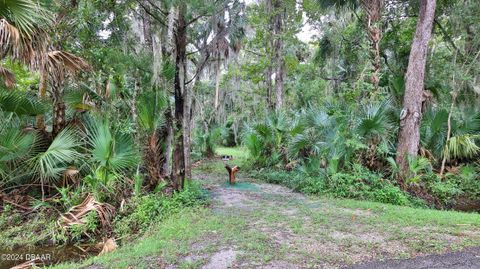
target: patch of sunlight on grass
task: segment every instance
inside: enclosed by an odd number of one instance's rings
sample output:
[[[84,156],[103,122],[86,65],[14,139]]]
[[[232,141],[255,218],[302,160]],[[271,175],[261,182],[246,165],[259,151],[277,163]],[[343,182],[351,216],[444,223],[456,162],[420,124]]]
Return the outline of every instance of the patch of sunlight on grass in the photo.
[[[238,160],[243,161],[247,159],[248,155],[248,151],[246,148],[242,147],[218,147],[216,150],[216,154],[219,155],[229,155],[233,156],[233,160]]]

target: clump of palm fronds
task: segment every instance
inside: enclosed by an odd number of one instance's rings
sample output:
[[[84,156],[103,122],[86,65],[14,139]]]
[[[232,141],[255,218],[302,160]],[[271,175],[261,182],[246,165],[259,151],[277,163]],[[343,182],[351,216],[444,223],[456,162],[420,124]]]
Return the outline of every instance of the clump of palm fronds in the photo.
[[[215,149],[221,137],[222,131],[221,127],[206,127],[197,133],[195,137],[194,144],[195,148],[205,157],[210,158],[214,157],[215,153]]]
[[[32,116],[39,115],[45,113],[48,109],[47,104],[41,101],[36,97],[27,95],[25,93],[14,91],[7,91],[0,89],[0,110],[7,112],[12,112],[19,116],[26,115]]]
[[[61,215],[56,224],[63,229],[67,229],[74,225],[81,225],[86,223],[85,219],[89,212],[96,212],[99,220],[103,227],[109,227],[115,210],[113,206],[109,204],[97,202],[92,194],[88,194],[82,203],[73,207],[67,212]]]
[[[92,169],[96,171],[96,175],[105,187],[113,180],[119,178],[120,172],[136,167],[139,161],[139,153],[135,147],[131,136],[127,134],[119,132],[111,128],[109,122],[104,120],[91,120],[87,125],[86,134],[89,152],[92,155],[90,160],[92,167]]]
[[[444,153],[446,160],[466,158],[471,158],[477,156],[480,152],[480,147],[475,143],[475,139],[479,139],[480,135],[465,134],[463,135],[459,135],[451,137],[446,143]]]

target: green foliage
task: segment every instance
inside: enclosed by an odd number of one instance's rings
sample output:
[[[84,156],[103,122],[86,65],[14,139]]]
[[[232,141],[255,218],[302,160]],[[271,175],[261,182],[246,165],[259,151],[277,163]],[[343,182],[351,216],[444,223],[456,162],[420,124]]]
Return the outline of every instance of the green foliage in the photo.
[[[338,173],[334,175],[327,180],[327,188],[334,196],[339,197],[353,198],[363,200],[368,200],[401,205],[411,205],[409,198],[409,196],[380,175],[373,173],[362,167],[357,165],[351,173]]]
[[[47,111],[48,107],[45,103],[40,101],[35,97],[28,94],[24,92],[14,91],[7,91],[3,89],[0,89],[0,111],[8,112],[12,112],[20,116],[25,115],[33,116],[42,114]]]
[[[114,131],[109,124],[108,121],[96,120],[92,120],[88,125],[86,133],[92,165],[94,173],[94,177],[101,182],[104,186],[108,186],[110,182],[120,178],[121,172],[136,167],[139,160],[139,152],[135,149],[133,141],[129,135]]]
[[[36,138],[35,134],[30,132],[28,133],[22,132],[14,121],[4,121],[0,120],[0,186],[16,180],[29,171],[25,171],[23,164],[28,158],[32,156],[34,144]]]
[[[141,127],[145,130],[150,133],[154,132],[155,130],[164,125],[164,118],[163,111],[167,108],[168,103],[167,99],[158,92],[160,91],[156,91],[152,92],[145,92],[139,97],[137,102],[139,122]]]
[[[385,101],[377,104],[368,104],[364,106],[357,127],[357,134],[366,139],[367,140],[378,140],[387,139],[391,137],[392,131],[394,129],[392,120],[391,120],[389,112],[390,106],[390,100]]]
[[[480,199],[480,181],[478,177],[478,166],[474,165],[467,165],[459,168],[458,173],[453,173],[451,172],[446,174],[445,179],[441,182],[448,185],[444,187],[451,187],[452,192],[445,195],[447,199],[450,198],[454,198],[459,195],[464,196],[471,199],[476,200]]]
[[[199,131],[195,134],[194,145],[194,149],[199,152],[200,152],[202,156],[209,158],[214,157],[216,147],[220,140],[222,133],[223,128],[219,127],[211,127],[206,129],[199,129],[204,131]]]
[[[318,176],[313,176],[297,171],[291,172],[262,170],[251,175],[271,183],[281,184],[301,192],[308,194],[326,195],[335,197],[374,201],[399,205],[414,205],[413,199],[406,193],[379,174],[374,173],[366,169],[359,165],[354,165],[351,171],[336,173],[331,175],[325,174]]]
[[[353,108],[342,103],[326,104],[324,108],[311,107],[298,113],[283,113],[266,117],[265,122],[255,122],[245,128],[244,143],[251,155],[251,160],[258,166],[274,166],[287,165],[291,163],[299,163],[312,172],[321,168],[326,168],[332,174],[348,165],[373,147],[374,152],[369,152],[371,158],[384,158],[392,149],[391,140],[394,136],[396,130],[393,123],[394,116],[392,114],[391,102],[387,100],[383,102],[361,106],[358,112]],[[274,125],[277,120],[280,126]]]
[[[432,166],[430,162],[427,158],[421,157],[416,157],[408,156],[408,163],[409,171],[411,172],[411,176],[408,180],[407,178],[407,183],[419,183],[422,178],[426,175],[430,174],[432,171]]]
[[[38,175],[43,180],[57,181],[62,174],[70,165],[76,161],[81,161],[83,156],[78,150],[80,143],[78,138],[73,129],[65,129],[60,133],[58,134],[49,146],[46,151],[37,153],[30,161],[34,174]]]
[[[31,0],[10,0],[8,1],[2,1],[0,4],[0,18],[5,19],[10,23],[14,25],[24,34],[30,36],[42,22],[48,22],[51,16],[49,12],[36,2]]]
[[[480,152],[480,147],[476,145],[475,140],[476,139],[480,138],[480,135],[475,135],[466,134],[462,135],[452,136],[447,142],[445,147],[444,154],[447,160],[455,159],[470,158],[477,156]]]
[[[463,192],[459,186],[453,181],[448,180],[448,181],[437,180],[433,182],[431,182],[429,187],[432,193],[444,203],[450,203],[452,199],[457,197],[463,193]]]
[[[183,208],[204,204],[208,195],[202,190],[199,184],[195,182],[189,182],[181,192],[175,193],[170,197],[154,193],[143,196],[135,196],[128,205],[126,209],[117,216],[114,223],[116,234],[121,237],[132,235],[144,231],[152,224],[180,211]]]

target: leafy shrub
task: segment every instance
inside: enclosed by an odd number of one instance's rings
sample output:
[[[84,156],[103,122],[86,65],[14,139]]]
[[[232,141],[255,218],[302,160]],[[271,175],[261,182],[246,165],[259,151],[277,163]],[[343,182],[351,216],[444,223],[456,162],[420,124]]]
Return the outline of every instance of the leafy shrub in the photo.
[[[210,127],[210,128],[203,130],[198,131],[195,135],[193,142],[194,149],[197,153],[195,154],[199,155],[210,158],[214,156],[216,147],[221,137],[222,133],[222,128],[216,127]]]
[[[461,195],[465,196],[471,199],[480,199],[480,180],[478,176],[477,169],[476,167],[467,165],[460,168],[457,173],[447,173],[445,179],[430,183],[430,187],[433,192],[442,199],[447,201],[452,199]]]
[[[270,115],[262,121],[254,122],[250,125],[246,126],[243,135],[243,143],[249,151],[251,161],[256,165],[260,167],[272,167],[280,164],[287,159],[287,151],[286,146],[291,136],[295,134],[295,123],[290,120],[283,112],[279,112]]]
[[[130,236],[138,232],[144,231],[146,229],[157,220],[161,219],[178,212],[183,208],[203,204],[207,199],[207,193],[202,189],[198,183],[194,182],[189,182],[183,191],[175,193],[170,197],[154,193],[139,197],[137,196],[133,198],[131,202],[123,212],[115,218],[114,225],[115,233],[121,237]]]
[[[432,193],[444,203],[448,203],[453,199],[459,195],[463,193],[463,192],[454,181],[445,181],[439,180],[430,184],[430,189]]]
[[[412,198],[398,187],[393,185],[389,180],[385,179],[380,175],[372,172],[365,168],[359,165],[354,165],[353,170],[349,173],[337,173],[330,176],[326,174],[321,174],[318,176],[311,176],[297,171],[291,172],[268,170],[262,170],[258,172],[251,172],[252,176],[266,181],[270,183],[281,184],[300,192],[308,194],[323,194],[341,198],[349,198],[363,200],[367,200],[398,205],[412,205]]]
[[[76,224],[71,226],[68,232],[67,237],[70,242],[78,242],[82,240],[82,238],[86,237],[92,240],[93,236],[98,230],[99,222],[97,214],[95,211],[90,211],[85,218],[85,223],[81,224]]]
[[[326,191],[336,197],[340,197],[374,201],[399,205],[410,205],[409,196],[396,186],[393,185],[389,180],[385,179],[380,175],[372,172],[358,165],[355,165],[352,173],[336,173],[327,180]]]

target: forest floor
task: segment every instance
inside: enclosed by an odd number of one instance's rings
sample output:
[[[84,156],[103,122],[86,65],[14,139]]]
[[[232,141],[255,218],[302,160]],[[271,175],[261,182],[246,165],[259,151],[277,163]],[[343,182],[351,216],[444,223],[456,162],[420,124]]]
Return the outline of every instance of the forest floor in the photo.
[[[240,170],[237,184],[231,187],[227,183],[227,174],[221,160],[202,161],[194,171],[194,180],[200,180],[212,195],[211,207],[187,209],[152,228],[149,232],[137,241],[126,245],[107,255],[90,259],[82,264],[58,266],[65,268],[79,267],[96,268],[220,268],[389,268],[480,268],[480,234],[480,215],[447,211],[420,209],[369,202],[305,196],[280,186],[262,183],[243,176]],[[224,150],[219,153],[234,155],[233,164],[241,163],[242,151]]]

